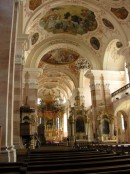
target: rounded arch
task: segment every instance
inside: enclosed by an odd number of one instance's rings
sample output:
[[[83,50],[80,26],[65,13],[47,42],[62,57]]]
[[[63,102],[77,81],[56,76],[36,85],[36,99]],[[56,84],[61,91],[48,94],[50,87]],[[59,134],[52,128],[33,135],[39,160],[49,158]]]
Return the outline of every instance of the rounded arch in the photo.
[[[121,110],[117,112],[116,119],[117,129],[118,141],[121,142],[127,142],[128,140],[128,135],[127,137],[129,127],[128,122],[128,117],[125,111]]]
[[[100,69],[101,67],[101,66],[96,56],[88,46],[86,50],[86,45],[83,41],[79,41],[79,39],[74,36],[63,34],[58,34],[58,35],[50,37],[50,38],[44,40],[37,44],[29,54],[25,60],[25,67],[34,67],[38,66],[38,64],[42,57],[44,55],[51,50],[58,48],[67,48],[71,49],[75,51],[79,54],[84,58],[87,58],[91,65],[92,65],[93,69]]]
[[[119,111],[123,111],[122,112],[124,111],[126,114],[130,108],[130,99],[125,99],[125,101],[123,101],[116,106],[115,107],[114,112],[114,116],[116,116]]]
[[[106,70],[116,70],[120,71],[124,70],[125,59],[123,55],[119,54],[119,50],[122,49],[123,45],[122,41],[119,40],[121,39],[114,38],[113,39],[109,41],[105,51],[103,65],[103,69]],[[119,44],[120,42],[120,46],[118,46]]]

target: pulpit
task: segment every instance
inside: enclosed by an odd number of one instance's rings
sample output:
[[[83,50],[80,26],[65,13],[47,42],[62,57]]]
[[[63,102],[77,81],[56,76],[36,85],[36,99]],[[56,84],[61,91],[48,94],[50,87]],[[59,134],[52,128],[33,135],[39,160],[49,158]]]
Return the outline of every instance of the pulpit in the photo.
[[[30,106],[26,103],[25,105],[20,107],[20,136],[22,139],[23,145],[27,148],[29,148],[31,144],[31,141],[33,137],[34,132],[33,131],[33,127],[32,120],[30,116],[30,114],[34,113],[36,111],[32,108],[30,108]]]

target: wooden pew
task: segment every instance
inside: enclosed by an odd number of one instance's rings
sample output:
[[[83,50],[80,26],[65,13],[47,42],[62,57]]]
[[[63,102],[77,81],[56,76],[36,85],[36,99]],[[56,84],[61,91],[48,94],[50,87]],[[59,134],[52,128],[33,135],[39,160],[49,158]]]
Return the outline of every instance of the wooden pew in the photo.
[[[23,164],[24,163],[10,162],[1,162],[0,165],[0,173],[11,174],[20,174],[21,168],[21,167]]]
[[[57,153],[53,153],[53,155],[51,156],[43,153],[42,155],[45,155],[43,159],[41,155],[40,154],[40,159],[39,156],[37,159],[37,155],[33,156],[30,155],[29,161],[27,163],[27,171],[24,172],[28,174],[35,173],[35,174],[46,173],[68,173],[66,172],[74,173],[72,172],[78,173],[80,170],[80,173],[96,172],[106,172],[116,170],[129,169],[130,165],[129,166],[130,160],[130,159],[129,155],[120,155],[122,156],[111,154],[101,154],[97,152],[93,153],[89,153],[88,151],[88,156],[86,152],[84,156],[81,155],[82,153],[79,153],[80,155],[73,155],[74,158],[72,158],[71,153],[68,154],[68,158],[65,154],[67,153],[61,153],[58,157]],[[76,156],[80,157],[80,159],[75,159],[78,157]],[[41,160],[37,162],[38,158]],[[30,159],[33,157],[33,160]],[[86,155],[86,158],[82,158],[85,157]],[[78,152],[76,153],[77,154],[78,154]],[[102,156],[105,155],[107,156]]]
[[[58,154],[60,153],[57,154],[57,153],[50,155],[52,154],[48,154],[40,153],[42,154],[29,155],[27,159],[24,161],[28,162],[31,161],[29,162],[33,161],[31,162],[36,161],[42,161],[49,160],[51,163],[51,161],[56,159],[57,160],[62,160],[60,161],[70,159],[70,160],[81,159],[86,159],[94,157],[97,158],[104,157],[119,156],[116,154],[110,154],[102,152],[100,153],[101,152],[89,153],[65,153],[64,151],[64,155],[62,151],[62,153]]]
[[[124,151],[123,146],[111,145],[100,145],[100,146],[95,144],[91,145],[94,146],[89,150],[87,147],[85,151],[80,149],[79,150],[67,151],[50,152],[48,151],[37,151],[35,150],[28,154],[28,157],[24,162],[21,169],[20,170],[20,174],[27,174],[56,173],[104,173],[109,174],[113,172],[115,173],[119,173],[123,172],[124,173],[128,173],[130,169],[130,158],[129,153],[123,153]]]
[[[61,168],[54,168],[56,169],[52,168],[52,170],[50,165],[49,169],[50,167],[50,169],[47,170],[43,169],[45,170],[38,169],[40,170],[28,170],[27,169],[26,174],[37,174],[44,173],[42,174],[47,173],[45,174],[50,173],[93,173],[108,172],[109,174],[114,171],[116,172],[117,170],[120,171],[118,170],[122,171],[120,170],[124,171],[129,170],[129,164],[121,164],[119,165],[108,165],[102,166],[104,165],[100,166],[102,165],[94,166],[78,167],[65,168],[59,167]]]
[[[93,162],[97,161],[97,159],[96,157],[91,157],[87,158],[86,156],[86,158],[70,159],[64,159],[64,157],[61,161],[61,159],[51,160],[47,159],[49,160],[39,160],[31,161],[31,159],[28,163],[28,167],[30,165],[36,165],[51,164],[49,165],[56,164],[62,164],[64,163],[65,164],[74,162],[72,163],[78,163],[89,162]],[[99,157],[98,160],[100,160],[100,162],[106,160],[112,160],[119,159],[119,156],[106,156],[104,157]],[[121,159],[128,159],[130,158],[129,156],[125,157],[127,156],[122,156]]]

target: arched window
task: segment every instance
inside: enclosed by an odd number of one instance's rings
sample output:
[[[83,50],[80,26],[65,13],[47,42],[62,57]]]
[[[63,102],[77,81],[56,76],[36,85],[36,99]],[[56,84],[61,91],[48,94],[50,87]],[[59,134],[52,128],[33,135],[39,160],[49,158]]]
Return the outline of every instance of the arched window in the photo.
[[[126,120],[125,120],[123,115],[121,113],[121,123],[122,129],[123,131],[127,129],[127,124]]]
[[[82,118],[78,118],[76,121],[76,132],[84,132],[85,130],[84,124],[84,120]]]

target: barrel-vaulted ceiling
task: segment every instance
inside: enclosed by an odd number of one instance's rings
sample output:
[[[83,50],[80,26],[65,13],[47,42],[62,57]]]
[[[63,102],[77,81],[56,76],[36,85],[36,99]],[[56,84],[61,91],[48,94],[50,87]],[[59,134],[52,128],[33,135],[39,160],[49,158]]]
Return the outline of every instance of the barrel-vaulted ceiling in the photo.
[[[28,46],[25,52],[25,68],[43,68],[43,74],[39,78],[39,96],[43,93],[52,92],[56,93],[60,90],[62,96],[66,98],[70,97],[75,87],[79,87],[79,77],[80,68],[106,70],[124,70],[124,64],[125,60],[120,51],[129,46],[129,40],[126,38],[130,38],[129,34],[130,22],[130,0],[110,0],[106,2],[106,0],[24,0],[21,4],[21,14],[23,19],[22,28],[23,29],[22,33],[28,35]]]

